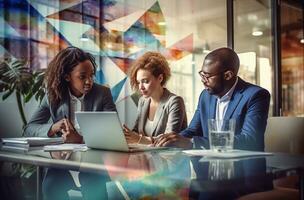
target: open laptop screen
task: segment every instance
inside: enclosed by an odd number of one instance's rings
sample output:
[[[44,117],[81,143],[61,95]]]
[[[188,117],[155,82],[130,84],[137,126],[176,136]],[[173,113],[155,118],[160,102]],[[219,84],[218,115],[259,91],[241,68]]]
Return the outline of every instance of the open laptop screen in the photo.
[[[80,127],[81,132],[84,138],[86,145],[91,148],[110,150],[121,151],[129,151],[129,150],[123,131],[121,123],[118,116],[117,112],[76,112],[76,117]]]

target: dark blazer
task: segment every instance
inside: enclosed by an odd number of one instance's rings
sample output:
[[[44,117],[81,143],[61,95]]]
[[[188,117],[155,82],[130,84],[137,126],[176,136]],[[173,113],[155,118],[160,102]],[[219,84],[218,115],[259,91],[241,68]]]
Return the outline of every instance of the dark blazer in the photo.
[[[187,127],[187,119],[186,115],[184,102],[181,96],[177,96],[169,91],[170,90],[165,89],[160,101],[160,103],[156,111],[155,116],[153,122],[153,129],[152,136],[156,136],[160,134],[174,132],[178,133]],[[133,130],[140,133],[144,133],[144,129],[148,116],[150,102],[150,98],[140,97],[138,104],[137,119],[134,126]]]
[[[65,96],[58,106],[51,106],[46,95],[36,110],[32,116],[29,122],[24,129],[24,135],[29,136],[36,137],[34,136],[47,137],[48,132],[53,124],[58,121],[65,117],[70,115],[70,96],[68,92],[66,92]],[[94,83],[92,88],[90,92],[84,96],[84,111],[115,111],[116,109],[115,105],[113,101],[110,89],[104,86],[99,85]]]
[[[240,78],[238,78],[238,82],[236,86],[224,117],[224,119],[235,119],[236,121],[234,144],[234,147],[238,149],[257,150],[264,151],[264,134],[267,122],[270,98],[270,95],[268,91],[260,87],[244,81]],[[208,130],[207,119],[215,119],[216,106],[217,100],[216,96],[208,94],[207,90],[203,90],[200,96],[197,108],[190,124],[188,128],[181,132],[182,135],[188,137],[193,137],[194,147],[198,148],[202,147],[209,148],[208,135]]]

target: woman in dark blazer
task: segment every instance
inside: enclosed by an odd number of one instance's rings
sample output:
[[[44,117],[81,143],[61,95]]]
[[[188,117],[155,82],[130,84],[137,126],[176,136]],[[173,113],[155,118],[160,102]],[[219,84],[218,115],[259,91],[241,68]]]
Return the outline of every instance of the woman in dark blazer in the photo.
[[[97,84],[92,81],[96,71],[96,65],[94,59],[90,54],[86,53],[79,49],[74,47],[69,47],[69,48],[62,50],[50,63],[47,69],[45,78],[47,89],[47,94],[32,116],[29,122],[24,129],[24,136],[36,136],[45,137],[64,136],[65,142],[82,143],[82,139],[75,116],[75,111],[114,111],[116,110],[111,93],[109,88]]]
[[[47,69],[45,79],[47,91],[46,96],[36,110],[24,130],[26,136],[55,137],[63,137],[64,143],[84,143],[80,129],[75,116],[76,111],[116,111],[112,98],[111,92],[107,87],[96,84],[93,80],[96,70],[96,64],[92,55],[81,50],[75,47],[68,47],[58,53],[50,63]],[[42,187],[44,199],[69,199],[67,191],[76,187],[71,175],[68,170],[49,168],[43,181]],[[89,173],[79,173],[79,180],[82,186],[81,188],[84,199],[106,199],[107,195],[105,183],[108,179],[108,174],[100,175]],[[101,140],[104,138],[96,138],[96,140]]]
[[[187,127],[187,121],[184,103],[182,97],[175,95],[165,88],[165,85],[170,76],[170,69],[167,61],[160,53],[154,52],[148,52],[136,60],[131,70],[130,79],[132,88],[138,90],[142,96],[139,100],[138,104],[137,119],[132,132],[128,127],[124,126],[125,135],[128,143],[137,143],[150,144],[153,142],[154,138],[161,134],[172,132],[179,132]]]
[[[47,97],[48,96],[44,97],[44,98],[38,108],[34,113],[31,118],[29,122],[24,129],[26,136],[30,136],[35,137],[35,136],[42,137],[46,137],[50,135],[51,128],[57,125],[53,125],[64,119],[71,121],[71,117],[75,117],[74,113],[71,113],[70,104],[70,100],[71,98],[68,92],[64,94],[60,104],[58,105],[51,106]],[[93,83],[92,88],[83,98],[83,107],[82,111],[115,111],[115,105],[113,102],[111,93],[109,88],[104,86]],[[53,131],[60,135],[60,129],[55,130]]]

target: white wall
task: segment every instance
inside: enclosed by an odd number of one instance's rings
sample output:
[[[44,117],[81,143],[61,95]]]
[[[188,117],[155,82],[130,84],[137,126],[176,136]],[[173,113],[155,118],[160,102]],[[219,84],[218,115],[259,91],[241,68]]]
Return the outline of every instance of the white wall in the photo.
[[[7,137],[20,137],[22,133],[22,122],[17,105],[15,94],[12,94],[9,98],[4,101],[3,102],[2,97],[3,93],[0,93],[0,138]],[[36,102],[34,98],[30,101],[31,102],[25,104],[25,114],[28,121],[38,104],[38,102]]]

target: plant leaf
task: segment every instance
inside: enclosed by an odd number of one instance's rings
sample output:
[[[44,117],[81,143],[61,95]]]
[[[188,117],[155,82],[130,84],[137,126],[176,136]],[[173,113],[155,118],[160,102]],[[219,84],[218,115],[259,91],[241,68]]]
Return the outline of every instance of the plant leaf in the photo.
[[[0,92],[2,92],[8,90],[9,86],[9,85],[1,80],[0,81]]]
[[[36,93],[35,98],[35,99],[41,103],[41,102],[45,95],[45,91],[42,89],[41,89]]]
[[[34,95],[32,91],[28,92],[24,97],[24,103],[26,103],[30,101],[33,96]]]
[[[6,92],[2,97],[3,101],[10,96],[14,91],[22,95],[23,99],[25,103],[29,102],[34,95],[36,99],[41,101],[45,95],[43,82],[44,78],[44,71],[31,71],[26,61],[13,59],[7,59],[0,62],[0,91]]]
[[[2,99],[3,101],[9,97],[14,91],[15,90],[8,90],[7,92],[3,94]]]

